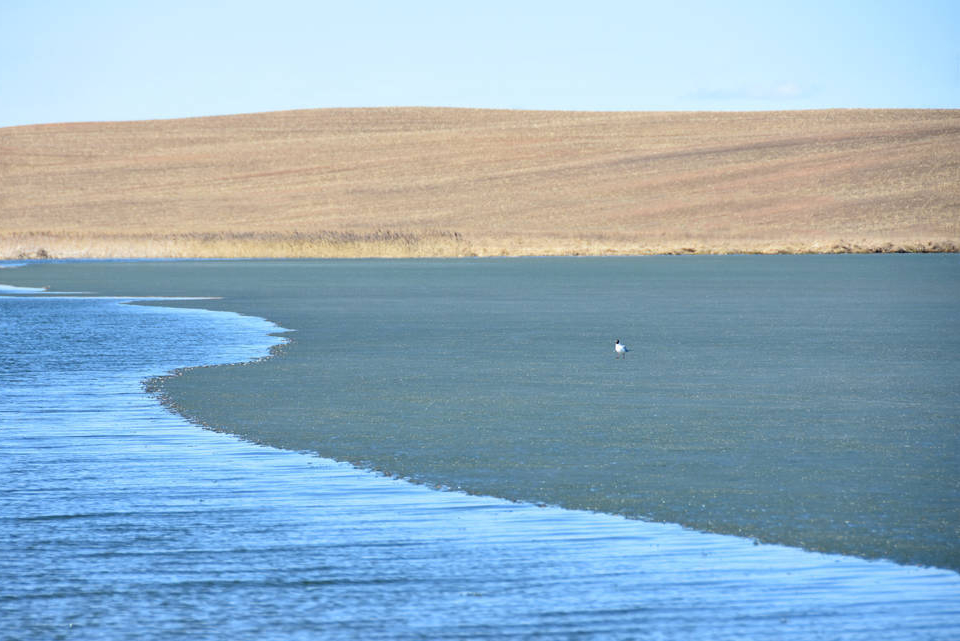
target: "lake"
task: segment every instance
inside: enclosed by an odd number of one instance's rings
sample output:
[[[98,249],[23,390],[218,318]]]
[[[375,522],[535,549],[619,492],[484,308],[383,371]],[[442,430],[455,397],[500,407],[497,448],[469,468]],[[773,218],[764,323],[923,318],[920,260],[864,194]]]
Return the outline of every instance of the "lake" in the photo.
[[[3,508],[0,611],[12,638],[308,638],[660,637],[673,638],[949,638],[960,629],[957,564],[960,265],[954,255],[419,261],[254,261],[45,263],[0,271],[0,283],[113,296],[222,296],[218,299],[126,305],[113,298],[44,295],[11,289],[1,300],[2,368]],[[242,365],[188,369],[166,379],[151,378],[179,367],[259,359],[280,342],[275,324],[293,330],[273,357]],[[166,410],[142,386],[155,394],[207,431]],[[616,337],[633,349],[624,360],[613,358]]]

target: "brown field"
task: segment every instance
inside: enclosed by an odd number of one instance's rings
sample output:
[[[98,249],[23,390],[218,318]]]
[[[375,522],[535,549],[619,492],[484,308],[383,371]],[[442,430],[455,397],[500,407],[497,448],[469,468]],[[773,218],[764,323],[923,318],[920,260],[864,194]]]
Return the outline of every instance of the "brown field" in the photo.
[[[162,121],[41,125],[0,129],[0,257],[200,257],[415,256],[870,251],[957,251],[960,246],[960,110],[849,110],[735,113],[543,112],[416,108],[313,110]]]

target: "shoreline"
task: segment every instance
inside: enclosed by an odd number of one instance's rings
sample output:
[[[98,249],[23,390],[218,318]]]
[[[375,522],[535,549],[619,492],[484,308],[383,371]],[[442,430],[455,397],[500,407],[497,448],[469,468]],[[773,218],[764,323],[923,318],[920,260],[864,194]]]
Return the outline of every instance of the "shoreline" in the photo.
[[[587,239],[558,239],[538,242],[524,239],[472,240],[458,233],[426,233],[380,231],[370,234],[327,233],[315,234],[173,234],[161,236],[145,234],[107,235],[72,233],[0,233],[0,260],[57,259],[229,259],[255,258],[268,259],[330,258],[454,258],[477,257],[713,255],[781,255],[908,253],[960,253],[960,240],[925,238],[906,240],[867,239],[851,240],[840,239],[775,241],[735,240],[720,242],[693,241],[635,242],[610,242]]]

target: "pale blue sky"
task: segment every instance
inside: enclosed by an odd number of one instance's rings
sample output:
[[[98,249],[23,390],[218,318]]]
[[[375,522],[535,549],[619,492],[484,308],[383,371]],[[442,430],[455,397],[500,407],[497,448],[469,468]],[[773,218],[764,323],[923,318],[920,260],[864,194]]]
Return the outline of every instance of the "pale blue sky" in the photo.
[[[138,2],[134,0],[0,0],[0,126],[67,121],[152,119],[304,108],[407,105],[576,110],[755,110],[842,107],[960,108],[960,0],[795,2],[627,2],[505,1],[310,2],[303,0]]]

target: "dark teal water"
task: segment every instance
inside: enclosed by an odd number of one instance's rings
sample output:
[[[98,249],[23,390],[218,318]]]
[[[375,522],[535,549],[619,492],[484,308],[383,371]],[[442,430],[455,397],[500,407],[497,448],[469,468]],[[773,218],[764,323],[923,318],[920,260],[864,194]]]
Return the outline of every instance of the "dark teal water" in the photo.
[[[54,297],[23,294],[0,296],[0,558],[0,638],[160,639],[421,638],[749,638],[950,639],[960,631],[960,577],[955,572],[829,555],[613,516],[432,490],[303,454],[263,447],[197,428],[165,410],[141,388],[145,378],[183,366],[241,361],[264,356],[273,339],[270,323],[231,314],[125,305],[111,299]],[[518,371],[532,372],[530,363],[572,363],[569,368],[610,379],[599,404],[646,386],[671,399],[664,375],[670,360],[658,351],[689,355],[686,372],[703,359],[727,363],[726,376],[714,375],[710,405],[744,388],[751,368],[726,351],[756,354],[767,342],[754,343],[758,325],[745,317],[724,325],[727,346],[664,340],[657,335],[691,336],[692,322],[655,323],[652,305],[642,318],[617,328],[610,290],[590,312],[611,326],[571,333],[565,343],[556,329],[532,328],[517,341],[532,349],[511,349],[522,366],[500,371],[514,390]],[[854,331],[837,336],[825,384],[803,382],[837,402],[837,367],[849,381],[878,380],[868,355],[895,318],[905,318],[903,337],[924,330],[892,354],[898,359],[918,350],[908,371],[931,371],[905,394],[900,373],[868,410],[874,418],[894,406],[900,418],[936,418],[916,444],[955,457],[949,441],[927,442],[954,424],[949,333],[928,331],[954,321],[930,311],[951,309],[942,281],[924,287],[911,275],[912,300],[928,303],[903,316],[896,305],[856,313],[833,297],[848,320],[878,313],[883,321],[859,344]],[[488,347],[504,341],[540,310],[556,311],[558,291],[582,297],[590,292],[567,278],[521,300],[501,287],[503,305],[477,319],[492,340],[450,342],[437,351],[462,369]],[[409,318],[395,315],[394,338],[374,333],[379,352],[397,349],[398,336],[430,355],[430,341],[409,334]],[[812,323],[790,333],[770,327],[769,334],[831,336],[840,324],[822,310],[823,328]],[[713,306],[705,282],[703,298],[658,311],[674,318]],[[256,364],[225,369],[257,376],[295,355],[296,342],[287,354]],[[378,298],[374,319],[391,317],[410,290]],[[627,361],[615,361],[607,336],[616,328],[634,348]],[[689,413],[704,381],[698,378],[669,402]],[[787,378],[748,377],[751,389],[783,390],[797,370]],[[452,330],[432,317],[421,332],[475,337],[460,324]],[[795,323],[803,306],[772,306],[756,305]],[[511,266],[493,277],[520,292],[526,287]],[[342,315],[353,310],[347,293],[328,303]],[[347,353],[352,344],[328,341],[323,351]],[[839,424],[856,415],[853,401],[834,421]],[[879,540],[890,534],[879,520],[872,525]],[[781,395],[766,398],[761,408],[784,403]],[[862,402],[864,381],[848,391]],[[374,276],[366,264],[354,285]],[[388,278],[385,286],[402,283],[403,271]],[[670,288],[661,282],[660,302],[669,300]],[[368,341],[371,335],[358,323],[351,328]],[[688,447],[675,455],[678,462],[696,452]],[[227,301],[196,301],[194,305],[230,305]],[[845,362],[853,354],[862,356],[859,367]],[[571,305],[569,319],[588,313]],[[595,358],[589,346],[595,342],[604,349]],[[306,342],[300,327],[288,336]],[[955,469],[939,476],[952,483]],[[594,445],[584,437],[584,457]],[[344,287],[343,271],[333,282]]]
[[[310,451],[401,476],[481,494],[649,519],[810,549],[960,569],[960,259],[953,255],[909,256],[763,256],[431,261],[278,261],[103,267],[113,289],[130,288],[142,279],[168,283],[166,292],[224,295],[219,307],[265,317],[297,330],[283,357],[250,368],[199,370],[171,381],[165,388],[183,412],[209,425],[280,447]],[[615,360],[612,345],[618,337],[634,350],[624,360]],[[93,278],[100,271],[92,265],[80,273]]]

